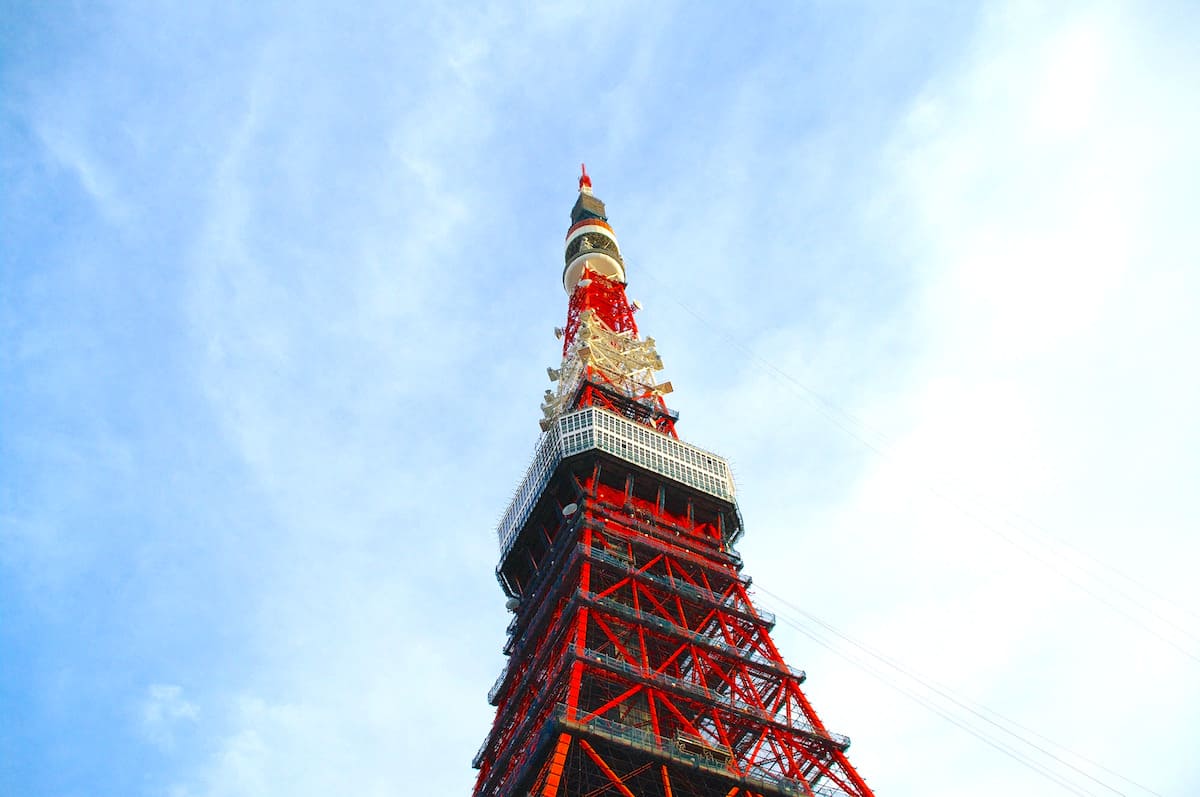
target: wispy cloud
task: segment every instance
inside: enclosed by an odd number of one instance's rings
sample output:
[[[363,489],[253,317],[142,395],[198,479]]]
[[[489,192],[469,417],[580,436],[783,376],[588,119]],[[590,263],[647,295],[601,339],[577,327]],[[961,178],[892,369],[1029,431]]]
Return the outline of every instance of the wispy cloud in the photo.
[[[182,686],[167,684],[153,684],[147,688],[145,698],[141,706],[141,728],[147,739],[160,748],[170,750],[175,746],[175,728],[182,723],[195,723],[199,717],[198,706],[184,698]]]

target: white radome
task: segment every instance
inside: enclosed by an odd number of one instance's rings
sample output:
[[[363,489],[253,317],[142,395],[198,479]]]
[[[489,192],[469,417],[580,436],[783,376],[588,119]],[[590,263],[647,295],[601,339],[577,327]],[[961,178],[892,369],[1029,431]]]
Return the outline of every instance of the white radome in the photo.
[[[604,253],[594,251],[583,254],[571,261],[564,272],[563,282],[564,288],[568,294],[572,293],[584,274],[585,269],[607,278],[625,284],[625,276],[623,267],[616,259]]]

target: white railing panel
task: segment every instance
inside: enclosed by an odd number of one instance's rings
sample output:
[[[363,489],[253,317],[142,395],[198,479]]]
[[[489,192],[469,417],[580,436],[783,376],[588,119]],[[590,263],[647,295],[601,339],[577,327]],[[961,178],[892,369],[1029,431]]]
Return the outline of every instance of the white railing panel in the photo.
[[[539,440],[531,464],[500,521],[497,532],[502,554],[507,553],[520,529],[524,524],[553,471],[564,458],[592,449],[599,449],[658,474],[728,501],[735,500],[735,488],[728,462],[717,455],[681,441],[607,410],[596,407],[588,407],[560,416]]]

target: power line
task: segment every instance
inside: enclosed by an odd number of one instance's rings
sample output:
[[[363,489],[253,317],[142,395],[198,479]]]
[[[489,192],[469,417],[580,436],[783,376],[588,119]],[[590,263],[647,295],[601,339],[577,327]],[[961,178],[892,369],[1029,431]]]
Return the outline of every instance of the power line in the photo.
[[[984,712],[1028,733],[1080,760],[1152,795],[1163,797],[1158,792],[1070,749],[1044,735],[1030,729],[994,710],[956,694],[948,688],[899,664],[896,660],[846,634],[829,623],[799,607],[782,596],[762,586],[760,581],[755,583],[759,590],[839,638],[904,676],[1021,742],[1114,793],[1122,794],[1113,787],[1059,756],[1032,742],[1018,733],[987,716]],[[817,639],[801,622],[785,614],[777,614],[790,626],[812,638]],[[848,658],[833,645],[817,640],[827,648],[844,658]],[[880,676],[889,686],[896,686],[895,682]]]
[[[1200,656],[1150,625],[1141,618],[1115,603],[1063,569],[1062,562],[1090,576],[1111,592],[1118,594],[1160,622],[1196,643],[1200,643],[1200,636],[1164,616],[1150,605],[1068,559],[1052,547],[1046,540],[1070,549],[1104,569],[1119,575],[1145,592],[1190,614],[1196,613],[1174,603],[1134,578],[1059,540],[1039,526],[1030,523],[1046,539],[1040,539],[1004,518],[1004,513],[990,507],[977,497],[967,499],[1034,544],[1047,549],[1048,557],[1020,543],[996,525],[964,505],[962,501],[927,478],[920,478],[908,468],[901,468],[905,477],[955,508],[977,524],[1025,554],[1158,639],[1199,664]],[[888,449],[893,441],[885,434],[873,429],[863,421],[758,354],[719,325],[679,299],[675,291],[664,291],[673,301],[705,328],[767,372],[775,379],[793,388],[828,421],[885,460],[902,465]],[[666,287],[651,271],[638,267],[648,278],[661,286]],[[875,437],[876,441],[869,440],[867,434]]]
[[[785,622],[820,645],[881,681],[886,685],[904,695],[926,709],[1028,768],[1076,795],[1087,797],[1094,797],[1094,792],[1088,791],[1015,749],[998,741],[982,731],[930,701],[919,693],[892,680],[878,669],[852,656],[841,650],[812,630],[790,622],[785,617]]]

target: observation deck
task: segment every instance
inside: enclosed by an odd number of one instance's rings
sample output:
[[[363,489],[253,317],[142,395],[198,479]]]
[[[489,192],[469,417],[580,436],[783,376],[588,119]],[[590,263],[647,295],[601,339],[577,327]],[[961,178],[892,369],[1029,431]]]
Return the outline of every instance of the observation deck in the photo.
[[[559,416],[542,435],[538,443],[531,463],[497,529],[502,562],[507,555],[551,476],[562,461],[571,456],[595,449],[729,503],[735,503],[735,488],[728,462],[718,455],[674,438],[603,408],[591,406]]]

